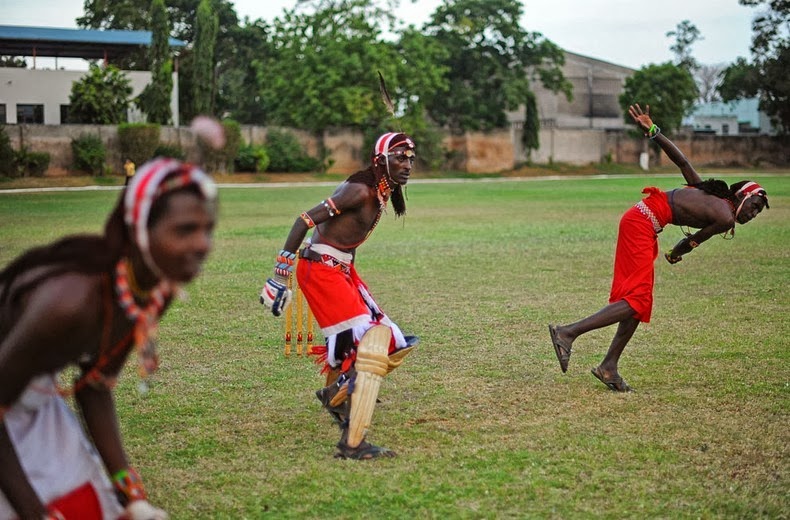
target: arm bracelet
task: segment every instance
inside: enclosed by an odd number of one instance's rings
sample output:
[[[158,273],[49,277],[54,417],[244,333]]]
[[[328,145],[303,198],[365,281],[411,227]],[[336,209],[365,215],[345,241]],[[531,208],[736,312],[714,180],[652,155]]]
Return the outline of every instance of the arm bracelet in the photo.
[[[292,272],[296,257],[295,253],[281,249],[277,256],[275,264],[275,274],[288,278]]]
[[[313,220],[309,215],[307,212],[301,212],[300,217],[304,222],[306,225],[308,229],[315,227],[315,224]]]
[[[653,124],[648,131],[647,135],[649,139],[653,140],[661,131],[660,127],[659,127],[655,124]]]
[[[147,494],[145,490],[141,479],[139,475],[133,468],[130,467],[119,471],[112,476],[112,481],[121,501],[124,506],[136,500],[143,500],[147,499]]]
[[[327,210],[330,217],[334,217],[335,215],[339,215],[341,212],[337,207],[332,198],[328,198],[321,202]]]

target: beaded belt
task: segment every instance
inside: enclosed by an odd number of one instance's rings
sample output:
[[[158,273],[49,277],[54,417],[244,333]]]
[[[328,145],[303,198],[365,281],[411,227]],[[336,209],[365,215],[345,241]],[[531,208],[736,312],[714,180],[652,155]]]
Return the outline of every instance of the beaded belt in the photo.
[[[300,258],[304,258],[313,261],[319,262],[332,268],[340,271],[346,274],[350,274],[350,263],[345,262],[337,258],[328,251],[330,248],[321,244],[317,244],[315,245],[309,245],[300,251]],[[337,251],[343,260],[351,257],[351,255]]]
[[[635,206],[642,214],[650,220],[653,226],[654,230],[656,234],[660,233],[663,229],[658,220],[650,208],[643,201],[639,201]]]

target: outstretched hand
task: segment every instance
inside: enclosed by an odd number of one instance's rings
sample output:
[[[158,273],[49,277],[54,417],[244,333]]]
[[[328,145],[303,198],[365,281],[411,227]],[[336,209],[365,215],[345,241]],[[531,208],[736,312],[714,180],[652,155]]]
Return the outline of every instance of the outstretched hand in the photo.
[[[646,134],[648,133],[653,125],[653,122],[649,114],[650,106],[646,105],[644,112],[639,104],[636,104],[629,106],[629,113],[636,124],[642,128]]]

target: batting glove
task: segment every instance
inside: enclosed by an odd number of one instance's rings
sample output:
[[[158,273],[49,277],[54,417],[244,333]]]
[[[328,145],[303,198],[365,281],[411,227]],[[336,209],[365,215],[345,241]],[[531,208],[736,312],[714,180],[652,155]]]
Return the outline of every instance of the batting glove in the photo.
[[[260,302],[271,311],[274,316],[280,316],[290,303],[292,296],[292,292],[285,283],[276,279],[268,278],[264,286],[260,295]]]
[[[672,251],[673,250],[670,250],[664,255],[667,261],[671,264],[675,264],[681,261],[682,260],[682,256],[673,256]]]

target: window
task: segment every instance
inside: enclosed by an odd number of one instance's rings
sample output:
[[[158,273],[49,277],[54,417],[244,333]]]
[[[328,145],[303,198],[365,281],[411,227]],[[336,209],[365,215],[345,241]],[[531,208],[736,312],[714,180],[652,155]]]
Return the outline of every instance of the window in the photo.
[[[722,135],[728,135],[729,133],[729,124],[722,124],[722,130],[721,128]]]
[[[0,124],[6,124],[7,122],[6,109],[6,105],[4,104],[0,104]]]
[[[17,104],[17,124],[44,124],[44,106],[39,104]]]
[[[70,106],[71,105],[60,105],[60,123],[61,125],[70,124],[71,122],[69,118]]]

